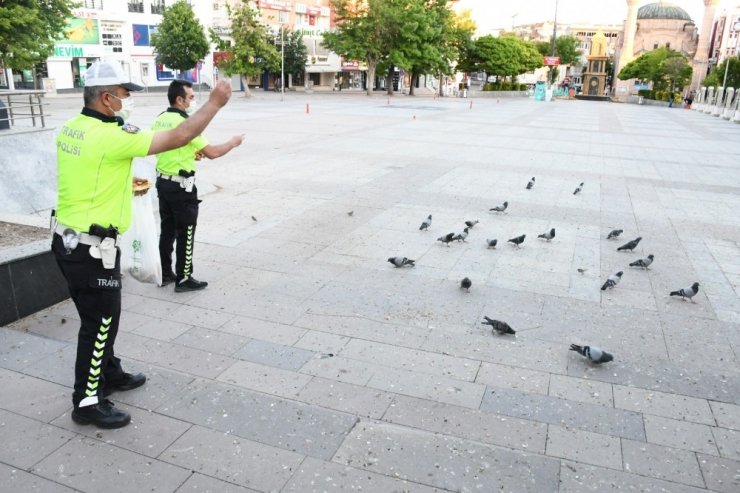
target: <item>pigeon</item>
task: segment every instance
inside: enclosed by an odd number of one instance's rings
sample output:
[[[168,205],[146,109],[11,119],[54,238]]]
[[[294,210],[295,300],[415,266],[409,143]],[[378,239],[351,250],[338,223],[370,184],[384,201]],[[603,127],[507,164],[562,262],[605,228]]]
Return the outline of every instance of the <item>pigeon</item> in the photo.
[[[387,261],[393,264],[397,268],[408,266],[415,267],[415,261],[404,257],[400,257],[392,257],[387,259]]]
[[[489,249],[490,248],[495,248],[497,244],[497,239],[486,239],[486,241]]]
[[[257,222],[257,218],[253,215],[252,214],[251,219],[255,222]]]
[[[448,248],[450,243],[454,240],[456,236],[454,232],[453,233],[449,233],[446,235],[438,238],[437,241],[447,244]]]
[[[528,183],[526,187],[527,191],[528,190],[532,189],[535,183],[535,177],[532,177],[530,181]]]
[[[693,297],[698,293],[699,289],[699,282],[694,282],[691,287],[686,288],[678,289],[680,290],[670,292],[670,296],[681,296],[684,301],[687,297],[693,304]]]
[[[581,182],[576,188],[573,193],[573,195],[576,195],[582,191],[584,184],[584,182]]]
[[[469,228],[467,226],[463,231],[463,232],[457,235],[454,239],[458,241],[462,241],[464,242],[467,237],[469,232]]]
[[[523,242],[524,242],[526,236],[525,234],[508,240],[508,242],[510,242],[514,244],[518,249]]]
[[[489,209],[489,211],[498,212],[505,212],[508,206],[508,202],[506,201],[504,201],[502,205],[493,207],[494,208]]]
[[[550,228],[552,229],[548,232],[538,235],[538,238],[542,238],[548,241],[549,241],[555,237],[555,228]]]
[[[647,270],[652,263],[654,259],[654,254],[650,254],[646,257],[644,257],[637,260],[629,264],[629,266],[634,267],[640,267]]]
[[[607,239],[616,239],[622,234],[623,230],[621,229],[614,229],[607,235]]]
[[[607,281],[605,282],[601,288],[602,291],[604,291],[608,288],[614,288],[620,281],[623,274],[623,273],[624,272],[620,271],[608,277]]]
[[[641,240],[642,239],[641,237],[637,237],[637,238],[617,248],[617,251],[623,251],[628,250],[633,251],[637,246]]]
[[[463,278],[460,285],[461,289],[465,289],[468,293],[472,285],[472,281],[467,277],[464,277],[466,278]]]
[[[430,214],[421,224],[419,228],[419,230],[427,230],[431,224],[432,222],[432,215]]]
[[[584,274],[588,269],[584,268],[577,268],[577,270],[580,274]]]
[[[571,343],[570,350],[575,351],[587,358],[587,359],[593,363],[598,364],[609,362],[613,360],[613,356],[605,351],[597,347],[593,346],[582,346]]]
[[[355,211],[351,210],[347,212],[347,215],[351,217],[352,215],[353,217],[354,212]]]
[[[509,334],[513,335],[517,332],[509,326],[506,322],[501,321],[492,319],[486,316],[484,316],[485,321],[481,323],[484,325],[490,325],[492,328],[492,333],[497,332],[500,334]]]
[[[477,220],[473,221],[465,221],[466,226],[471,229],[477,224],[480,222]]]

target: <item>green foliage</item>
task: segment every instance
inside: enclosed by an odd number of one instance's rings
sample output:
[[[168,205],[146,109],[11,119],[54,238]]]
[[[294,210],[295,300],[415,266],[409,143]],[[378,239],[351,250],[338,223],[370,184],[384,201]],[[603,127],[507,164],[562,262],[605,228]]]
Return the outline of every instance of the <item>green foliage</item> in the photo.
[[[724,59],[722,63],[712,69],[709,75],[703,80],[702,85],[708,87],[715,87],[722,86],[724,79],[724,75],[727,64],[729,61],[729,67],[727,70],[727,87],[731,87],[736,88],[740,87],[740,57],[730,57]]]
[[[283,34],[284,48],[284,70],[286,75],[291,74],[297,77],[304,72],[306,68],[307,54],[307,50],[306,46],[303,42],[303,36],[300,32],[296,32],[286,29]],[[278,53],[280,52],[280,32],[275,35],[274,41],[277,47]],[[279,66],[275,72],[279,71]]]
[[[179,0],[165,9],[162,20],[156,33],[152,34],[151,43],[158,62],[179,71],[185,71],[191,69],[209,53],[209,44],[203,28],[196,18],[190,6],[183,0]]]
[[[54,44],[64,38],[63,34],[67,18],[72,17],[71,8],[77,6],[70,0],[2,0],[0,4],[0,65],[10,69],[19,70],[28,69],[44,61],[53,54]]]
[[[281,57],[279,51],[274,42],[274,36],[267,26],[259,22],[258,12],[251,7],[248,2],[243,0],[241,5],[234,7],[226,4],[231,22],[231,36],[234,40],[231,46],[222,41],[216,44],[220,48],[225,48],[229,51],[230,56],[222,60],[218,66],[227,76],[237,74],[250,77],[257,76],[264,72],[275,72],[280,70]]]
[[[468,71],[483,71],[490,75],[495,75],[502,78],[511,77],[534,70],[542,66],[543,60],[534,43],[511,36],[495,37],[488,35],[477,39],[472,49],[466,53],[467,57],[461,65]]]
[[[519,83],[508,81],[500,81],[502,82],[487,83],[483,85],[483,91],[525,91],[528,89],[527,84]]]
[[[371,93],[376,70],[383,73],[390,72],[393,67],[399,67],[414,73],[430,72],[450,74],[460,52],[469,41],[475,28],[468,16],[457,16],[450,10],[450,0],[331,0],[335,15],[336,29],[323,35],[323,45],[348,60],[362,60],[368,65],[368,95]]]
[[[561,65],[575,65],[579,63],[582,52],[578,47],[580,43],[578,39],[573,36],[561,36],[556,39],[556,52],[555,56],[559,56]],[[552,37],[549,42],[543,41],[535,43],[538,52],[543,56],[552,56]]]
[[[634,79],[653,82],[653,89],[660,90],[672,89],[679,90],[691,80],[692,69],[687,59],[681,53],[662,47],[642,55],[625,66],[617,76],[622,80]]]

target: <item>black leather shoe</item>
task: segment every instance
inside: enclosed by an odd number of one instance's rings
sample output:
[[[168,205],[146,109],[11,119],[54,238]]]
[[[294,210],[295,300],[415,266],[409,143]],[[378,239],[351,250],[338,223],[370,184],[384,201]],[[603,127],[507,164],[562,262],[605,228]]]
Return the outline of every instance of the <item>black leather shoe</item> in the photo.
[[[184,292],[201,290],[208,286],[208,282],[199,281],[194,278],[190,277],[185,280],[177,282],[175,286],[175,292]]]
[[[162,277],[162,281],[160,287],[163,287],[168,285],[176,281],[176,275],[173,273],[164,273]]]
[[[106,399],[102,399],[99,403],[95,405],[76,408],[72,411],[71,417],[75,423],[82,425],[92,424],[99,428],[108,429],[120,428],[130,423],[131,417],[128,413],[115,408],[112,402]]]
[[[134,374],[124,373],[122,378],[111,381],[106,381],[103,391],[103,395],[107,396],[114,392],[131,390],[142,386],[146,381],[146,376],[141,373]]]

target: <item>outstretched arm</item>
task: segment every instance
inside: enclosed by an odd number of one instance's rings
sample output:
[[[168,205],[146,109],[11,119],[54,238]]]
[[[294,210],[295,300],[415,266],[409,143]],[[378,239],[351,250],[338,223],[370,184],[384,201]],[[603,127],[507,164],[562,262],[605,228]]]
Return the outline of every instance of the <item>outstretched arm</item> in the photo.
[[[218,145],[208,145],[199,151],[202,154],[209,159],[215,159],[221,157],[240,145],[241,145],[245,137],[243,133],[242,135],[235,136],[228,140],[228,141]]]
[[[219,110],[227,103],[231,96],[231,88],[230,81],[226,80],[221,80],[213,89],[206,104],[202,107],[183,123],[172,130],[155,133],[152,142],[148,151],[149,155],[156,154],[183,146],[202,133]]]

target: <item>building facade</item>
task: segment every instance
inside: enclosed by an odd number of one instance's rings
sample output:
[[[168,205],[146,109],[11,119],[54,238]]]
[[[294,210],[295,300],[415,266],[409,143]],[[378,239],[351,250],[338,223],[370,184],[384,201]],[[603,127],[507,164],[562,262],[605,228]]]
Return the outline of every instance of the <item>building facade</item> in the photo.
[[[740,31],[734,29],[735,24],[740,21],[740,3],[732,9],[728,9],[721,12],[715,18],[709,52],[711,54],[710,63],[710,67],[718,65],[726,58],[740,55],[738,43],[739,43]]]
[[[79,7],[74,9],[65,31],[66,39],[56,44],[54,54],[36,68],[35,74],[30,70],[18,73],[0,68],[0,88],[30,89],[39,88],[50,90],[74,90],[83,87],[87,67],[97,60],[118,60],[133,81],[149,88],[168,85],[174,77],[173,71],[157,63],[151,44],[151,37],[161,22],[163,12],[176,0],[79,0]],[[333,88],[338,75],[344,70],[351,71],[359,70],[359,65],[343,68],[340,57],[321,46],[322,34],[331,28],[333,19],[329,0],[253,0],[249,3],[261,12],[261,22],[271,27],[274,33],[279,35],[281,28],[300,31],[307,48],[306,71],[302,79],[295,82],[316,87]],[[189,0],[190,5],[204,29],[211,28],[222,37],[228,38],[230,33],[229,7],[241,4],[241,0]],[[198,66],[182,76],[194,82],[202,82],[211,86],[220,75],[214,61],[218,56],[213,49]],[[270,88],[274,82],[265,76],[248,80],[249,85]],[[234,83],[237,88],[241,81],[235,76]]]

